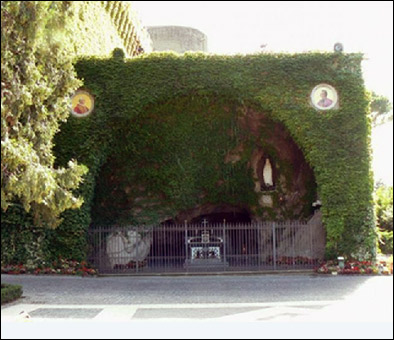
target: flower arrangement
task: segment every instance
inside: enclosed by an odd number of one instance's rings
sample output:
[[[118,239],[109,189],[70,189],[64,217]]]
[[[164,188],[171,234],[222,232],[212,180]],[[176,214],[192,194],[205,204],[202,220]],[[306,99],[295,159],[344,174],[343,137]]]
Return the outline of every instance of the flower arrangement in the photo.
[[[90,276],[94,276],[98,274],[97,270],[92,268],[88,265],[86,261],[79,262],[74,260],[67,260],[61,258],[50,263],[43,262],[41,265],[31,266],[23,264],[15,265],[7,265],[1,266],[1,274],[33,274],[37,275],[42,274],[56,274],[69,275]]]
[[[346,261],[343,268],[339,268],[338,262],[334,261],[328,261],[321,263],[319,267],[315,269],[315,273],[326,274],[331,274],[336,273],[341,275],[364,274],[380,274],[379,265],[370,261]]]

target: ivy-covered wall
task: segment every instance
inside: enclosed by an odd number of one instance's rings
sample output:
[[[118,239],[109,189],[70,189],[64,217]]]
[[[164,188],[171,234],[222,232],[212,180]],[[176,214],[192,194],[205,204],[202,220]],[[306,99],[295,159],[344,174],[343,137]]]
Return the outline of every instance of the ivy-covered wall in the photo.
[[[77,56],[94,55],[99,56],[109,56],[115,47],[124,48],[123,41],[112,23],[110,15],[99,1],[81,1],[79,2],[73,2],[74,20],[68,27],[67,36],[70,40],[74,49],[71,53]]]
[[[146,30],[140,23],[138,17],[132,12],[130,2],[120,1],[72,1],[74,16],[73,20],[69,26],[67,32],[67,37],[75,48],[71,53],[77,56],[109,56],[115,48],[122,48],[129,57],[141,54],[142,51],[151,52],[151,41],[149,35]]]
[[[34,14],[35,2],[23,2],[27,9],[19,8],[23,15],[13,15],[13,20],[27,17],[31,28],[34,24],[34,20],[40,20],[40,24],[47,23],[49,17],[55,16],[58,20],[58,25],[45,25],[39,33],[41,38],[48,36],[62,48],[66,50],[68,55],[74,57],[90,55],[109,57],[115,48],[123,48],[129,56],[140,55],[142,51],[149,52],[151,43],[148,35],[144,28],[140,25],[137,17],[130,10],[130,3],[121,1],[59,1],[46,3],[50,10],[47,17],[43,18]],[[14,205],[1,214],[1,259],[2,263],[39,263],[49,256],[60,254],[69,258],[83,258],[86,253],[86,223],[64,236],[61,230],[49,231],[34,225],[33,220],[16,201]],[[32,30],[21,21],[16,23],[26,35],[19,38],[26,41],[33,46],[38,39],[35,35],[36,31]],[[65,65],[63,60],[51,64],[50,75],[55,74],[53,82],[62,82],[59,73],[63,75],[73,71],[69,69],[57,70]],[[36,75],[44,71],[43,66],[32,63],[27,59],[22,62],[30,71],[35,65],[40,68],[34,75],[34,80],[30,76],[27,81],[37,84],[45,83],[45,78],[41,79]],[[25,58],[24,46],[22,41],[20,53],[3,56],[6,57]],[[33,99],[23,89],[18,95],[26,101]],[[42,84],[41,88],[36,90],[40,96],[50,91]],[[37,105],[41,103],[42,99],[36,97]],[[88,197],[86,189],[81,189],[84,193],[84,197]],[[17,101],[17,105],[24,108],[23,103]],[[2,3],[2,20],[5,15]],[[90,212],[88,212],[86,221],[90,220]],[[47,45],[55,49],[55,43]],[[68,100],[60,96],[58,100]],[[14,7],[19,5],[15,2]],[[85,184],[89,183],[87,178]]]
[[[316,188],[312,171],[306,162],[301,152],[283,125],[266,118],[263,113],[259,113],[229,98],[218,96],[183,96],[178,98],[146,107],[145,113],[136,120],[129,120],[117,134],[123,137],[114,139],[111,153],[100,172],[97,183],[92,217],[96,225],[119,223],[124,224],[158,223],[171,220],[181,224],[185,220],[192,221],[199,216],[209,214],[242,211],[253,221],[310,218],[313,201],[316,197]],[[263,171],[264,162],[269,157],[274,168],[275,185],[270,188],[264,188]]]
[[[340,254],[360,258],[374,254],[375,236],[372,207],[372,179],[370,171],[370,127],[367,115],[369,102],[365,90],[360,67],[362,56],[358,54],[319,53],[234,56],[211,56],[203,54],[189,54],[181,55],[158,53],[125,60],[118,58],[107,59],[90,57],[79,60],[76,66],[79,76],[84,79],[84,86],[95,98],[95,108],[92,114],[83,118],[70,117],[55,140],[57,161],[60,166],[73,157],[90,169],[79,191],[85,202],[81,209],[65,212],[63,223],[45,239],[49,257],[61,255],[68,258],[80,259],[85,257],[88,247],[86,240],[87,231],[92,223],[101,224],[144,222],[159,222],[176,217],[180,212],[207,204],[223,204],[246,207],[255,217],[270,218],[291,218],[291,209],[283,212],[275,208],[281,196],[273,197],[273,208],[262,207],[259,203],[262,194],[255,190],[255,178],[251,164],[254,150],[260,147],[268,152],[284,175],[278,194],[287,184],[287,190],[291,190],[292,163],[271,144],[269,135],[278,129],[299,148],[303,160],[313,177],[309,182],[304,180],[306,189],[300,200],[304,208],[295,215],[301,218],[308,216],[310,203],[317,195],[322,202],[323,220],[327,235],[326,256],[332,257]],[[312,107],[309,100],[312,89],[320,83],[330,84],[338,91],[339,108],[320,112]],[[257,125],[244,123],[254,119]]]
[[[301,150],[315,177],[318,195],[322,202],[323,219],[327,234],[326,256],[341,254],[356,257],[374,253],[375,236],[372,209],[368,107],[368,102],[361,74],[360,63],[363,57],[357,54],[310,53],[294,55],[209,56],[202,54],[154,54],[130,60],[89,58],[80,60],[77,66],[78,74],[85,79],[85,87],[95,96],[96,104],[94,113],[84,119],[71,118],[57,138],[59,161],[75,158],[89,167],[90,171],[81,190],[86,202],[81,211],[70,211],[58,231],[70,240],[78,233],[82,236],[88,228],[92,218],[97,223],[159,222],[193,206],[209,203],[222,203],[256,207],[259,197],[254,188],[253,176],[249,162],[252,145],[264,144],[263,128],[260,142],[242,126],[240,118],[247,109],[271,121],[273,126],[279,124],[283,126]],[[318,111],[310,105],[309,98],[312,89],[319,83],[331,84],[338,91],[340,108],[334,110]],[[226,162],[226,157],[242,140],[246,141],[238,162]],[[264,215],[264,208],[253,211],[257,215]],[[116,202],[117,211],[108,201]]]

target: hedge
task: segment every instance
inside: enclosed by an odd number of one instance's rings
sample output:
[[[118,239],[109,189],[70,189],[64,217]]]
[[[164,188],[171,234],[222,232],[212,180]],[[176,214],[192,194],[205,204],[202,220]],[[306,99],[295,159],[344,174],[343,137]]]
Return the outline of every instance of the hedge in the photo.
[[[2,306],[3,304],[11,302],[21,297],[23,293],[22,286],[18,285],[5,284],[1,284],[1,302]]]

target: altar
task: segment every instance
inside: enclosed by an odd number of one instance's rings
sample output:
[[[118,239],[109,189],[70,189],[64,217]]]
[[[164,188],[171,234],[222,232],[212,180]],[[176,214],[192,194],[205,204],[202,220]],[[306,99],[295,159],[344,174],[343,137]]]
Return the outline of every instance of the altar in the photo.
[[[228,263],[225,258],[225,246],[224,237],[220,237],[216,235],[210,234],[206,229],[198,236],[193,236],[187,237],[186,243],[187,245],[186,259],[184,265],[185,268],[198,268],[202,269],[206,268],[227,267]]]

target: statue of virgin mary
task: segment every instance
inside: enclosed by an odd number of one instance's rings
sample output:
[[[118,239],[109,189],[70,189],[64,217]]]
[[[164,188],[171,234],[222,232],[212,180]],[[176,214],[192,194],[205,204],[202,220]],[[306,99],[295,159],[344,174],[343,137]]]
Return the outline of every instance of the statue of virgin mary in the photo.
[[[269,159],[267,158],[264,165],[263,172],[263,178],[264,184],[266,187],[270,187],[274,186],[273,179],[273,173],[271,163]]]

